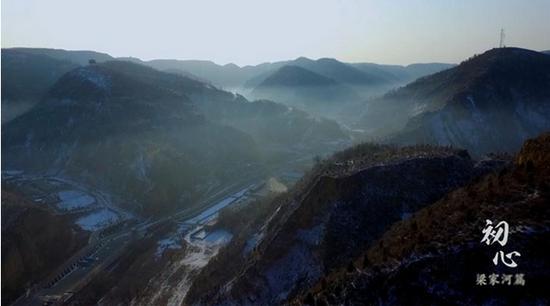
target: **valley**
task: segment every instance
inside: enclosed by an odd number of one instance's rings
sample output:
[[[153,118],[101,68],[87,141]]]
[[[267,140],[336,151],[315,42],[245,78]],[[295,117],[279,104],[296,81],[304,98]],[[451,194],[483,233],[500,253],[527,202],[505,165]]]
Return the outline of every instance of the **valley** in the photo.
[[[118,218],[114,220],[100,220],[93,224],[84,224],[78,219],[74,222],[85,230],[91,230],[87,245],[68,259],[48,277],[43,281],[26,290],[23,296],[17,299],[13,305],[41,305],[45,303],[56,304],[62,302],[70,303],[72,295],[84,287],[101,271],[113,264],[126,250],[129,244],[140,240],[145,236],[155,235],[155,231],[167,223],[177,223],[179,228],[174,239],[178,240],[185,236],[186,243],[192,244],[195,240],[203,240],[208,241],[210,236],[215,236],[215,232],[207,234],[204,238],[195,238],[196,234],[207,224],[215,222],[218,212],[229,205],[251,201],[258,196],[255,192],[266,183],[257,178],[252,180],[245,179],[214,193],[196,205],[192,206],[196,209],[184,209],[162,218],[144,219],[135,217],[130,212],[117,211]],[[39,198],[41,205],[48,205],[59,214],[82,214],[83,211],[57,211],[56,205],[63,202],[51,203],[52,192],[59,188],[65,189],[71,186],[65,181],[52,177],[33,177],[11,174],[6,180],[8,184],[16,184],[18,189],[25,193],[25,188],[32,189],[35,200]],[[94,205],[96,210],[98,205],[106,205],[101,194],[87,190],[87,195],[96,201]],[[159,243],[159,250],[162,254],[162,243],[162,239]],[[205,258],[205,264],[209,258]]]
[[[118,57],[99,52],[33,48],[2,48],[2,127],[2,303],[14,305],[346,305],[376,304],[391,305],[416,304],[490,304],[494,297],[464,284],[474,273],[471,256],[488,255],[474,246],[475,232],[486,218],[505,218],[521,225],[514,234],[528,242],[516,244],[524,252],[537,252],[521,264],[541,283],[549,279],[543,250],[533,245],[548,238],[547,187],[550,119],[550,55],[513,46],[487,50],[457,64],[425,63],[402,65],[345,62],[332,58],[298,58],[247,66],[221,65],[209,61]],[[503,295],[522,303],[544,304],[550,299],[538,284]],[[450,279],[441,276],[454,257],[460,264],[449,269]],[[423,294],[417,299],[408,298],[414,291]]]

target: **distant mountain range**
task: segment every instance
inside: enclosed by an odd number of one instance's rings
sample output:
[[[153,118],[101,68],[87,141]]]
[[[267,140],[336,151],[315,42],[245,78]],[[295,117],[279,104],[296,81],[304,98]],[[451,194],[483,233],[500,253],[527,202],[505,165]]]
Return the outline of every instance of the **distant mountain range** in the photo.
[[[298,106],[310,112],[336,119],[343,122],[348,122],[348,114],[353,113],[356,108],[360,107],[360,102],[370,97],[377,96],[416,78],[422,76],[443,70],[453,66],[449,64],[418,64],[405,67],[364,63],[360,64],[347,64],[328,58],[313,60],[302,57],[292,61],[277,63],[271,66],[277,66],[284,64],[281,68],[261,74],[249,80],[244,86],[253,89],[248,95],[253,98],[269,98],[293,106]]]
[[[358,126],[366,130],[373,137],[390,137],[389,141],[407,144],[416,143],[431,143],[456,146],[466,148],[475,154],[480,154],[495,151],[515,152],[524,140],[550,128],[550,56],[538,52],[515,48],[501,48],[491,50],[469,59],[458,66],[417,80],[380,98],[368,102]]]
[[[98,63],[115,60],[128,61],[152,67],[159,70],[181,75],[228,90],[239,93],[251,99],[270,99],[292,106],[301,105],[305,110],[334,118],[338,118],[333,111],[350,102],[357,102],[373,96],[379,95],[392,88],[402,85],[419,77],[446,69],[453,66],[452,64],[416,64],[405,66],[364,63],[347,64],[330,58],[324,58],[313,60],[303,57],[293,60],[240,67],[234,64],[218,65],[209,61],[164,59],[145,61],[133,57],[115,58],[107,54],[91,51],[70,51],[55,49],[33,48],[13,48],[2,50],[3,64],[2,71],[12,76],[7,80],[13,84],[2,84],[7,93],[2,99],[8,111],[4,116],[4,122],[30,108],[21,106],[34,103],[58,77],[76,66],[87,65],[89,60],[93,59]],[[285,66],[300,67],[321,77],[332,79],[336,83],[328,91],[319,87],[311,87],[301,90],[289,80],[301,80],[301,75],[293,77],[288,72],[283,75],[290,78],[284,86],[272,87],[268,91],[264,90],[265,81],[272,76],[280,81],[282,77],[279,70]],[[25,94],[37,93],[30,102],[24,97],[17,96],[17,84],[28,84],[22,71],[13,71],[11,67],[19,68],[18,62],[13,60],[14,56],[32,58],[41,58],[53,67],[51,74],[46,77],[40,77],[40,71],[29,71],[31,76],[39,79],[36,83],[37,90],[24,90]],[[309,108],[311,100],[317,100],[320,96],[332,104],[328,111],[321,112],[315,107]],[[287,89],[298,92],[288,94]],[[63,61],[65,65],[60,65],[57,61]]]
[[[451,64],[430,63],[426,64],[415,64],[407,66],[391,65],[381,65],[369,63],[358,63],[348,64],[329,58],[314,60],[303,57],[300,57],[294,60],[266,63],[253,66],[246,66],[240,67],[234,64],[219,65],[209,61],[187,60],[160,60],[142,61],[136,58],[118,58],[147,65],[160,70],[169,70],[192,74],[204,80],[208,80],[214,85],[227,89],[234,89],[245,88],[253,89],[272,74],[285,65],[297,66],[306,69],[337,81],[342,84],[368,86],[398,84],[403,84],[419,77],[440,71],[455,66]]]

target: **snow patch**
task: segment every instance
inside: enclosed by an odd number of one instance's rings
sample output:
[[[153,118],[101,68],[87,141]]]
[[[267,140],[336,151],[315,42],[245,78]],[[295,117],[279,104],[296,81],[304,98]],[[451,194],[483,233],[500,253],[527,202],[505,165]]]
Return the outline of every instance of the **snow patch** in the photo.
[[[3,170],[0,172],[4,175],[10,176],[14,176],[23,174],[23,171],[21,170]]]
[[[148,286],[150,290],[154,290],[156,294],[146,301],[139,302],[140,304],[149,305],[158,305],[163,297],[169,297],[165,305],[181,305],[186,295],[192,284],[194,276],[208,263],[210,259],[217,255],[219,249],[227,243],[232,238],[232,234],[225,230],[218,230],[211,233],[203,240],[191,239],[192,230],[184,237],[187,244],[184,257],[174,262],[158,276],[151,280]],[[172,245],[172,239],[167,239],[161,244],[169,246]],[[173,282],[177,279],[176,283]]]
[[[222,229],[218,229],[210,233],[206,236],[204,240],[209,243],[214,245],[227,244],[232,239],[233,235],[229,232],[226,230]]]
[[[177,239],[173,237],[169,237],[169,238],[164,239],[157,242],[157,249],[155,253],[155,257],[158,258],[163,254],[165,250],[170,249],[181,249],[181,247],[182,247],[180,243]]]
[[[225,198],[216,204],[204,211],[200,214],[190,219],[185,221],[185,223],[203,223],[207,222],[217,215],[218,211],[222,209],[231,204],[243,196],[251,187],[247,187],[232,195]]]
[[[93,212],[77,220],[76,223],[78,225],[83,229],[89,231],[94,231],[102,229],[107,227],[112,224],[116,223],[120,219],[119,215],[112,210],[105,208],[101,209]]]
[[[87,207],[95,203],[95,198],[87,194],[80,191],[74,190],[65,190],[67,191],[62,191],[58,193],[58,198],[59,196],[60,201],[57,205],[57,207],[63,210],[67,210],[69,211]]]
[[[109,89],[111,85],[111,81],[110,80],[107,76],[96,71],[95,70],[84,67],[85,68],[78,69],[77,72],[78,76],[91,83],[97,87],[103,89]]]
[[[471,96],[467,96],[467,99],[470,103],[471,110],[472,116],[473,119],[478,122],[482,122],[483,120],[483,116],[482,114],[477,107],[477,106],[473,97]]]
[[[245,246],[243,250],[243,255],[246,256],[250,254],[250,253],[258,244],[263,238],[264,237],[264,233],[262,232],[254,234],[254,235],[250,238],[247,240]]]

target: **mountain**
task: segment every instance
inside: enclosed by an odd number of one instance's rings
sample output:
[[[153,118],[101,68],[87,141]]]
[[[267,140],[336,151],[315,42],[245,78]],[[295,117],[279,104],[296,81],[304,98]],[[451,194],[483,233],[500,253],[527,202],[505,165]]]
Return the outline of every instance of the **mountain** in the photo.
[[[524,140],[550,128],[550,57],[534,51],[515,48],[491,49],[481,55],[475,56],[455,67],[417,80],[406,86],[367,103],[365,113],[358,126],[366,130],[373,137],[390,137],[390,141],[406,144],[413,143],[431,143],[457,146],[466,148],[474,154],[481,154],[493,151],[515,152]]]
[[[78,68],[69,72],[59,79],[41,102],[30,111],[12,121],[2,129],[3,169],[17,169],[37,173],[46,173],[64,176],[98,187],[123,198],[126,207],[143,214],[164,214],[190,202],[195,202],[213,188],[234,180],[234,174],[239,171],[242,178],[258,175],[268,167],[290,160],[333,150],[349,141],[348,135],[335,123],[324,119],[316,119],[303,112],[267,101],[250,102],[242,97],[218,89],[208,84],[177,75],[158,71],[149,67],[122,61],[112,61]]]
[[[161,59],[149,61],[147,64],[159,70],[177,69],[188,72],[213,83],[225,87],[233,87],[238,85],[243,77],[241,77],[239,68],[233,65],[228,65],[220,66],[210,61],[188,60],[184,61],[170,60],[164,60]]]
[[[305,57],[300,57],[294,60],[273,63],[270,70],[256,76],[247,81],[244,87],[256,87],[273,74],[277,73],[279,68],[286,66],[293,66],[302,68],[318,74],[359,90],[364,88],[368,88],[372,89],[378,86],[387,85],[396,81],[395,77],[389,73],[379,73],[368,70],[363,70],[356,68],[354,64],[347,64],[331,58],[322,58],[317,60],[313,60]]]
[[[351,65],[341,62],[331,58],[322,58],[314,61],[304,57],[301,57],[292,62],[295,65],[304,68],[325,76],[332,78],[341,83],[351,85],[376,85],[385,81],[377,76],[368,72],[364,72],[357,69]]]
[[[342,147],[351,144],[351,139],[346,130],[333,120],[312,116],[306,112],[267,100],[259,100],[250,102],[240,95],[231,96],[231,100],[219,101],[208,99],[201,101],[199,108],[211,120],[233,127],[249,134],[261,147],[264,154],[273,155],[273,153],[284,160],[295,158],[302,159],[306,156],[325,155],[335,151]]]
[[[59,79],[42,101],[30,111],[7,124],[2,128],[3,169],[18,169],[33,173],[48,173],[66,177],[98,187],[114,195],[123,197],[132,210],[145,214],[165,213],[201,196],[205,191],[208,182],[223,182],[231,178],[233,172],[258,159],[255,143],[251,137],[235,129],[208,122],[196,110],[188,97],[162,86],[167,75],[146,67],[124,62],[107,62],[102,64],[90,65],[72,70]],[[150,203],[141,208],[132,203]],[[196,83],[184,84],[191,88]]]
[[[270,101],[263,100],[250,102],[242,96],[219,89],[209,84],[191,78],[147,68],[141,65],[133,65],[122,62],[112,62],[110,66],[121,66],[126,75],[133,78],[139,78],[146,82],[153,82],[154,86],[162,87],[170,92],[188,97],[196,111],[209,121],[233,127],[252,136],[254,140],[264,146],[273,145],[287,147],[291,149],[296,146],[302,147],[302,155],[304,149],[317,150],[313,147],[321,145],[320,153],[328,148],[322,144],[347,142],[349,138],[344,131],[333,121],[321,118],[313,118],[307,113]]]
[[[398,148],[384,145],[363,144],[338,153],[331,158],[320,163],[287,193],[275,198],[267,207],[259,221],[247,221],[248,227],[224,249],[220,251],[219,255],[200,272],[186,298],[185,304],[269,305],[284,303],[315,284],[326,274],[348,264],[350,259],[359,256],[362,251],[379,239],[393,223],[406,218],[418,210],[438,200],[451,190],[465,185],[472,180],[501,167],[506,161],[488,160],[479,163],[471,159],[465,151],[436,147],[423,146]]]
[[[240,67],[234,64],[220,65],[210,61],[200,60],[185,60],[159,59],[147,61],[143,61],[136,58],[119,58],[119,60],[126,60],[149,66],[162,71],[179,71],[179,73],[190,74],[208,82],[218,87],[228,90],[241,87],[246,81],[255,75],[261,73],[265,70],[263,65],[253,66],[248,66]]]
[[[519,305],[547,305],[550,301],[546,285],[550,279],[548,257],[550,253],[543,243],[550,238],[550,211],[547,206],[550,201],[550,190],[548,186],[550,179],[550,134],[546,133],[534,139],[526,141],[512,166],[506,168],[497,174],[491,174],[467,186],[454,191],[439,201],[415,213],[411,218],[398,222],[345,268],[327,275],[306,294],[295,300],[292,304],[327,305],[343,304],[348,305],[382,304],[387,305],[503,305],[512,303]],[[486,220],[507,222],[511,230],[504,251],[518,251],[521,257],[514,257],[518,267],[510,268],[501,263],[496,266],[491,260],[500,247],[489,247],[481,242]],[[498,275],[497,284],[486,283],[485,287],[476,284],[477,275],[484,274],[488,278],[493,273]],[[526,283],[522,286],[516,285],[517,274],[522,274]],[[509,285],[502,275],[513,275]]]
[[[421,76],[448,68],[453,65],[441,64],[416,64],[405,67],[400,66],[380,65],[366,63],[360,64],[349,64],[340,62],[334,59],[324,58],[316,60],[301,57],[295,60],[286,62],[286,65],[274,71],[268,71],[249,80],[244,86],[255,88],[247,95],[254,98],[267,98],[293,106],[298,106],[309,112],[326,116],[347,124],[356,118],[357,109],[362,107],[362,101],[382,94],[389,90]],[[325,104],[320,108],[319,103]]]
[[[146,61],[133,57],[124,57],[114,58],[108,54],[92,51],[87,51],[38,48],[11,48],[3,50],[10,50],[31,55],[40,55],[59,60],[67,61],[80,66],[85,65],[92,59],[99,63],[113,60],[128,61],[152,67],[158,70],[184,74],[227,90],[237,90],[246,94],[249,88],[254,88],[269,76],[285,65],[299,66],[347,85],[361,89],[368,86],[368,96],[382,93],[382,89],[389,89],[428,74],[434,73],[453,66],[449,64],[432,63],[424,64],[413,64],[408,66],[388,65],[382,65],[370,63],[346,63],[330,58],[323,58],[315,60],[304,57],[300,57],[294,60],[280,61],[255,65],[238,66],[234,64],[219,65],[211,61],[203,60],[190,60],[158,59]]]
[[[238,66],[234,64],[219,65],[210,61],[192,60],[176,60],[164,59],[144,61],[134,58],[118,58],[122,60],[127,60],[146,65],[162,71],[180,71],[180,73],[191,74],[202,80],[206,80],[216,86],[228,90],[237,91],[248,96],[249,91],[255,88],[270,76],[285,66],[295,66],[303,68],[352,87],[365,97],[371,97],[382,93],[387,90],[425,75],[433,73],[452,67],[454,65],[437,63],[421,64],[413,64],[408,66],[386,65],[380,65],[368,63],[355,63],[349,64],[330,58],[323,58],[315,60],[304,57],[300,57],[293,60],[264,63],[257,65]]]
[[[183,76],[188,78],[191,79],[202,82],[202,83],[206,83],[210,84],[209,80],[203,79],[193,74],[183,70],[175,69],[167,69],[162,71],[166,72]]]
[[[28,196],[33,198],[32,208],[37,209],[29,219],[11,217],[11,211],[4,211],[4,197],[2,207],[2,225],[14,224],[13,230],[2,232],[9,249],[4,250],[2,270],[11,274],[3,277],[3,297],[7,301],[22,296],[21,302],[44,300],[42,282],[51,282],[76,269],[81,272],[89,267],[79,259],[77,267],[67,258],[83,244],[85,253],[110,242],[117,231],[132,233],[113,257],[116,267],[94,270],[83,282],[86,286],[75,290],[75,298],[84,300],[83,304],[96,303],[101,297],[96,289],[115,284],[113,291],[126,305],[137,288],[146,289],[150,280],[167,272],[177,257],[164,257],[159,261],[159,242],[168,231],[178,231],[180,226],[171,218],[177,215],[187,217],[231,192],[234,188],[261,184],[266,176],[297,175],[312,162],[314,156],[327,154],[349,144],[351,139],[335,121],[312,116],[305,112],[268,100],[250,101],[241,96],[219,89],[208,83],[174,73],[164,72],[139,64],[117,60],[76,67],[60,76],[45,90],[37,104],[27,112],[2,126],[2,175],[6,174]],[[71,210],[62,207],[64,194],[80,193],[97,201],[88,207]],[[83,220],[109,226],[106,231],[81,225]],[[101,220],[103,213],[113,210],[122,218]],[[66,248],[61,250],[44,247],[44,242],[55,247],[66,242]],[[22,61],[32,69],[43,71],[32,62]],[[183,248],[174,254],[185,258],[187,249]],[[75,196],[67,201],[79,203],[83,197]],[[104,279],[110,273],[117,275],[116,279]],[[83,232],[93,238],[80,240]],[[2,185],[2,197],[10,190]],[[129,217],[129,223],[113,223]],[[59,61],[45,55],[47,61]],[[22,88],[33,85],[22,82]],[[63,272],[52,274],[53,268]],[[11,78],[12,74],[6,74],[3,79]],[[152,226],[144,229],[143,222]]]
[[[279,69],[263,81],[259,86],[266,87],[286,86],[291,87],[301,87],[332,86],[336,84],[336,81],[300,67],[296,66],[286,65]]]
[[[255,87],[264,80],[277,69],[284,65],[291,65],[301,67],[333,79],[343,84],[354,86],[358,89],[365,87],[370,87],[370,89],[377,89],[376,94],[382,90],[377,87],[388,89],[414,80],[417,78],[453,67],[455,65],[439,63],[413,64],[408,66],[390,65],[385,65],[370,63],[345,63],[329,58],[322,58],[317,60],[313,60],[303,57],[294,60],[270,64],[273,68],[268,71],[253,78],[247,81],[244,87]]]
[[[235,76],[221,71],[243,71],[247,74],[268,69],[268,64],[241,67],[234,65],[219,66],[209,61],[188,61],[156,60],[145,62],[135,58],[118,58],[117,62],[126,61],[155,67],[156,71],[150,69],[145,72],[157,80],[156,87],[162,82],[166,90],[176,91],[183,95],[192,96],[195,106],[207,119],[236,127],[247,133],[254,134],[256,140],[263,142],[272,141],[270,145],[308,143],[315,146],[320,141],[327,142],[345,140],[349,137],[336,123],[326,119],[314,118],[302,111],[278,106],[268,101],[252,104],[244,98],[216,88],[207,79],[211,74],[231,79]],[[89,59],[94,59],[99,63],[113,59],[110,55],[91,51],[72,51],[53,49],[27,48],[2,49],[3,64],[2,69],[5,76],[2,80],[3,122],[8,121],[28,110],[44,97],[52,85],[67,72],[81,65],[87,65]],[[187,70],[199,71],[197,75]],[[328,133],[329,137],[324,137],[321,133]],[[174,73],[185,78],[174,77]],[[157,70],[162,70],[169,73],[163,73]],[[126,75],[135,78],[130,73]],[[338,134],[336,138],[331,137]]]
[[[442,71],[452,68],[456,66],[455,64],[441,63],[417,63],[415,64],[411,64],[404,67],[405,73],[409,76],[408,81],[412,81],[418,78],[436,73]]]
[[[52,85],[63,75],[67,72],[79,66],[86,65],[92,59],[98,62],[104,62],[113,59],[110,55],[93,51],[73,51],[58,49],[34,48],[6,48],[2,50],[2,88],[2,123],[9,121],[27,111],[40,101]]]
[[[54,83],[65,73],[77,67],[77,65],[64,59],[57,59],[40,53],[26,52],[16,49],[2,49],[1,55],[2,61],[1,71],[3,76],[2,81],[2,123],[9,121],[25,112],[37,103]]]
[[[153,60],[144,62],[137,59],[131,60],[165,71],[174,69],[187,72],[205,80],[208,80],[217,86],[224,88],[255,87],[271,75],[284,66],[297,66],[306,69],[337,81],[343,83],[355,85],[362,85],[367,84],[372,85],[382,81],[375,76],[372,76],[357,69],[349,65],[330,58],[324,58],[317,60],[313,60],[303,57],[294,60],[260,64],[255,66],[246,66],[240,67],[234,64],[218,65],[210,61],[186,60]]]
[[[268,77],[263,81],[251,92],[250,96],[260,99],[271,99],[285,104],[291,106],[301,108],[309,112],[320,115],[329,115],[350,102],[356,101],[360,99],[353,89],[332,79],[314,72],[298,66],[287,65],[282,67]]]
[[[453,67],[456,65],[443,63],[418,63],[405,66],[395,65],[387,65],[371,63],[352,63],[350,65],[365,73],[378,76],[378,78],[386,80],[386,82],[397,84],[404,84],[413,81],[418,78],[445,70]]]

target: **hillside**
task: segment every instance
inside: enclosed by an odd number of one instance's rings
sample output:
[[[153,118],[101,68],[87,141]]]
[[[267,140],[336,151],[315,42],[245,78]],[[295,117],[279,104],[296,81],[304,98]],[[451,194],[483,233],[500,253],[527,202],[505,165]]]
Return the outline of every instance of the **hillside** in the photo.
[[[29,112],[6,125],[2,132],[2,143],[6,153],[2,159],[3,169],[18,169],[32,172],[64,175],[102,188],[121,196],[131,203],[155,203],[141,208],[146,213],[167,212],[188,201],[194,201],[213,188],[233,179],[235,171],[244,171],[243,175],[257,175],[273,163],[329,151],[350,141],[336,123],[327,120],[311,118],[308,114],[268,101],[250,102],[243,98],[198,81],[127,62],[113,61],[78,68],[62,76],[38,105]],[[252,167],[262,161],[264,166]]]
[[[351,85],[376,85],[385,81],[377,76],[367,71],[362,71],[350,65],[331,58],[322,58],[317,60],[313,60],[303,57],[297,58],[299,59],[294,60],[292,64],[312,71],[325,76],[330,77],[341,83]]]
[[[137,78],[141,81],[177,94],[188,97],[194,109],[208,121],[232,127],[251,136],[263,148],[272,146],[285,147],[291,151],[297,147],[304,152],[315,154],[326,154],[334,150],[334,144],[340,145],[349,142],[349,138],[336,122],[322,118],[313,118],[307,113],[275,102],[263,100],[259,101],[249,101],[242,96],[219,89],[207,83],[191,78],[159,71],[140,65],[133,65],[125,62],[115,61],[107,64],[129,77]]]
[[[286,194],[273,200],[263,220],[248,230],[248,235],[235,240],[198,276],[186,299],[187,304],[217,303],[262,305],[282,303],[316,283],[323,275],[344,265],[379,238],[391,225],[444,196],[448,192],[467,183],[477,177],[502,166],[504,162],[499,160],[476,163],[464,151],[435,147],[396,147],[364,144],[335,154],[333,158],[319,164]]]
[[[525,142],[513,165],[496,174],[491,174],[465,187],[454,191],[439,201],[417,212],[409,219],[396,223],[375,243],[345,269],[328,275],[307,294],[303,294],[294,304],[325,305],[341,304],[350,305],[380,303],[386,305],[482,305],[491,304],[544,305],[550,302],[546,284],[550,280],[548,260],[549,253],[544,242],[550,238],[550,211],[547,206],[550,201],[550,191],[548,187],[550,176],[550,133]],[[490,261],[498,247],[488,247],[480,242],[483,236],[482,230],[486,225],[486,219],[494,221],[507,221],[510,227],[510,234],[505,249],[519,252],[523,256],[515,258],[518,268],[509,268],[500,263],[497,267]],[[516,285],[514,280],[509,286],[504,279],[497,279],[499,284],[476,285],[476,275],[481,273],[488,274],[524,274],[525,285],[521,286]]]
[[[391,137],[392,141],[404,144],[418,143],[449,144],[467,149],[477,155],[493,151],[515,152],[524,140],[550,128],[550,58],[538,52],[514,48],[492,49],[470,59],[453,68],[420,79],[381,98],[368,102],[362,119],[358,126],[364,129],[372,137]]]
[[[88,235],[73,224],[71,220],[67,217],[55,215],[46,209],[38,207],[17,191],[2,184],[2,203],[1,207],[2,223],[2,303],[7,305],[24,293],[24,290],[50,273],[60,264],[86,244]]]
[[[141,213],[150,214],[166,213],[201,195],[209,188],[207,182],[222,182],[229,179],[236,169],[242,169],[244,164],[258,161],[258,153],[251,137],[237,130],[208,122],[196,110],[187,96],[159,86],[153,69],[122,62],[111,62],[78,68],[64,75],[51,89],[45,99],[29,112],[6,125],[2,130],[3,169],[18,169],[33,173],[46,173],[69,177],[81,182],[93,185],[125,199],[127,203],[150,203],[140,207],[130,207]]]

